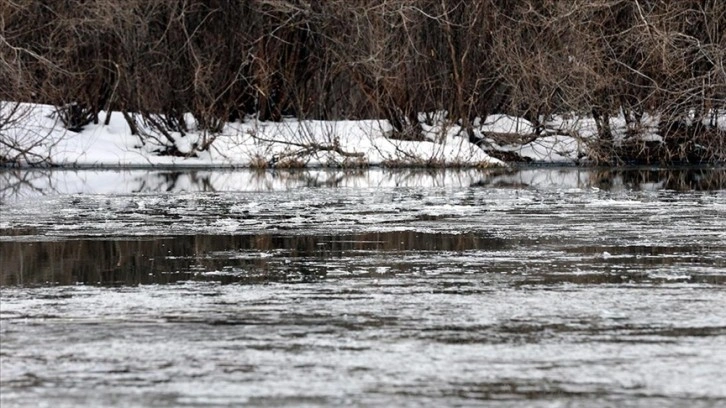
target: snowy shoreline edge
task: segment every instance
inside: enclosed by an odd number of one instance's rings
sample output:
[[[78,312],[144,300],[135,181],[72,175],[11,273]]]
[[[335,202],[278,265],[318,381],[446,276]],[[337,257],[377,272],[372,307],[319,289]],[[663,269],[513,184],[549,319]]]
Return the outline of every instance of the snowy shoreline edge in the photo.
[[[58,116],[58,107],[49,105],[9,102],[0,102],[0,117],[5,118],[0,125],[0,167],[11,168],[53,167],[75,169],[207,169],[272,168],[286,169],[305,168],[481,168],[518,166],[522,165],[573,166],[599,164],[591,158],[592,146],[598,143],[597,126],[592,118],[566,115],[551,118],[543,132],[525,119],[503,115],[491,115],[475,124],[475,136],[484,143],[474,144],[461,125],[448,121],[444,112],[425,115],[435,120],[423,125],[423,140],[404,140],[392,136],[392,127],[387,121],[378,119],[322,121],[285,118],[278,122],[264,122],[252,117],[236,122],[226,123],[219,133],[211,133],[196,129],[193,116],[189,115],[187,133],[171,132],[168,136],[155,133],[152,126],[142,127],[136,136],[120,112],[100,113],[104,123],[91,123],[75,131],[66,129]],[[657,132],[657,118],[651,118],[652,127],[646,129],[634,140],[643,150],[663,143],[663,139]],[[615,143],[627,141],[628,128],[623,118],[613,118],[611,125],[616,135]]]

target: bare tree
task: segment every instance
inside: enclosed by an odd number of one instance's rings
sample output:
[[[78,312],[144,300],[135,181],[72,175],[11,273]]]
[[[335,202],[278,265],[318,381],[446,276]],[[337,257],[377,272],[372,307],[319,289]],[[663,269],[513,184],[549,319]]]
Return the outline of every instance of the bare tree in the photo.
[[[654,0],[574,0],[570,1],[498,0],[231,0],[115,0],[57,1],[25,0],[0,3],[0,75],[11,80],[1,83],[0,100],[51,104],[67,129],[76,131],[91,123],[110,120],[110,111],[119,111],[142,143],[153,141],[161,146],[159,154],[192,155],[209,148],[227,122],[241,120],[279,121],[287,116],[301,119],[386,119],[398,139],[426,140],[421,121],[432,121],[432,112],[444,113],[449,125],[461,127],[469,141],[491,152],[497,135],[482,135],[476,125],[495,112],[524,118],[536,125],[534,134],[510,135],[522,144],[557,130],[545,129],[550,118],[561,113],[593,119],[598,135],[589,142],[593,160],[606,162],[719,160],[724,158],[724,131],[717,121],[726,108],[726,3],[720,0],[688,0],[673,2]],[[193,131],[205,135],[188,151],[180,151],[174,143]],[[654,119],[661,141],[644,140]],[[619,118],[625,120],[625,131],[619,128]]]

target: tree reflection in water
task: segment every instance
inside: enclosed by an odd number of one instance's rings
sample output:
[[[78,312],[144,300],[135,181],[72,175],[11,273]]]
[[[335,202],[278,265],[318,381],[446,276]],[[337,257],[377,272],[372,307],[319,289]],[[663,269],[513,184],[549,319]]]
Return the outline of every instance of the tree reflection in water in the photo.
[[[726,189],[726,167],[691,167],[664,169],[648,168],[621,168],[609,169],[568,167],[562,168],[543,168],[495,169],[412,169],[328,170],[190,170],[186,171],[144,170],[105,171],[89,170],[49,170],[45,169],[23,170],[12,169],[0,170],[0,204],[39,196],[65,194],[150,194],[188,192],[265,191],[278,191],[299,188],[337,187],[354,188],[387,187],[465,187],[469,186],[522,188],[527,187],[556,187],[581,188],[596,187],[603,189],[625,188],[634,190],[663,188],[676,191],[702,191]]]
[[[0,285],[65,285],[78,283],[111,285],[170,283],[187,280],[204,279],[224,282],[259,283],[267,281],[306,281],[324,278],[327,273],[328,263],[343,258],[364,258],[376,253],[400,254],[412,251],[418,253],[434,253],[483,249],[501,249],[505,247],[504,240],[481,234],[467,233],[461,234],[427,233],[411,231],[391,231],[359,234],[318,236],[312,235],[193,235],[107,239],[91,238],[45,241],[0,241]],[[4,235],[10,231],[0,231]]]

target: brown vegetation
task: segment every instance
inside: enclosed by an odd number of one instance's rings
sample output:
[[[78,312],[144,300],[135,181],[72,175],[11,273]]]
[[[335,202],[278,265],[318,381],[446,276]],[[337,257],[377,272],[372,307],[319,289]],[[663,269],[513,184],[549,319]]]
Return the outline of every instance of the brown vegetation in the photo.
[[[475,123],[496,112],[528,118],[541,133],[551,115],[563,113],[592,116],[597,124],[599,140],[590,142],[595,162],[693,162],[726,160],[724,130],[719,130],[717,119],[726,109],[726,2],[719,0],[571,0],[567,1],[495,0],[327,0],[93,0],[77,1],[3,0],[0,6],[0,101],[29,101],[56,105],[58,116],[69,130],[78,130],[88,123],[108,120],[109,111],[119,111],[144,141],[144,128],[172,142],[166,154],[182,154],[173,149],[172,133],[186,134],[192,126],[208,136],[194,148],[198,151],[207,149],[224,123],[255,115],[261,120],[278,120],[288,115],[303,119],[386,118],[395,130],[393,137],[412,140],[422,139],[422,123],[431,119],[421,113],[445,111],[450,122],[460,124],[472,142],[489,149]],[[663,142],[641,141],[646,117],[657,118]],[[621,114],[626,119],[628,132],[624,141],[616,140],[610,121]],[[194,123],[185,120],[190,112]]]

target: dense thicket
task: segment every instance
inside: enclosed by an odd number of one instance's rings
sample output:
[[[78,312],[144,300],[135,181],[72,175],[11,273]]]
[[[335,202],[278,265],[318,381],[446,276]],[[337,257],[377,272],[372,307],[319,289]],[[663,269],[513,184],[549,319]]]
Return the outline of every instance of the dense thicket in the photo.
[[[469,132],[471,142],[482,142],[472,129],[476,120],[496,112],[523,117],[538,125],[557,112],[592,116],[598,125],[599,141],[609,153],[613,138],[610,118],[623,114],[633,137],[641,131],[645,117],[659,117],[659,131],[666,141],[660,153],[676,160],[723,159],[724,137],[717,129],[717,117],[726,107],[726,3],[722,0],[470,0],[177,0],[0,0],[0,100],[30,101],[54,104],[67,127],[74,130],[99,119],[99,111],[121,111],[135,132],[141,122],[163,134],[188,131],[183,115],[190,111],[198,128],[213,134],[226,122],[255,114],[262,120],[278,120],[286,114],[301,118],[383,118],[389,120],[399,138],[420,138],[420,112],[442,111]],[[634,143],[630,155],[641,154],[652,146]]]

